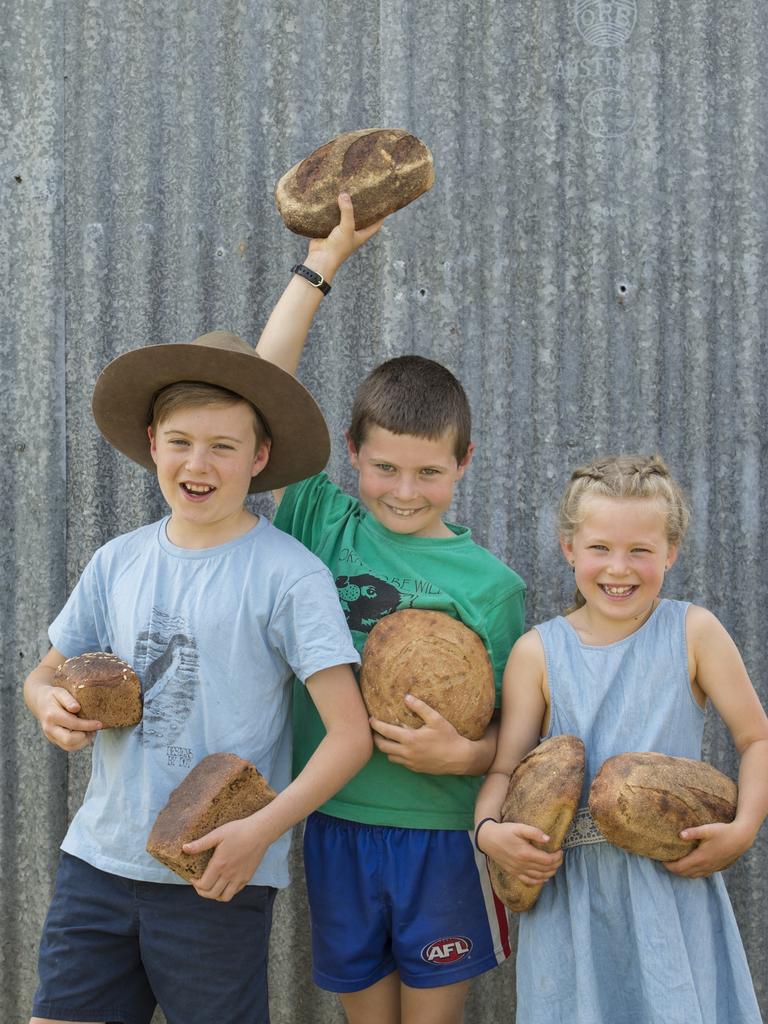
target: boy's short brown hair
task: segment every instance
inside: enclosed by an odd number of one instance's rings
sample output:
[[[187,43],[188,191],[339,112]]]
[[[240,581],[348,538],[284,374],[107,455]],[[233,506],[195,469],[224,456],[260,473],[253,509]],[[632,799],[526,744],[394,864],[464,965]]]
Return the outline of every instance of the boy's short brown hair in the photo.
[[[176,411],[188,408],[199,408],[211,405],[228,407],[241,403],[247,405],[252,411],[257,449],[264,441],[271,440],[269,433],[257,409],[251,402],[232,391],[215,385],[191,381],[182,381],[170,385],[160,391],[155,395],[150,413],[150,419],[153,432],[156,432],[159,425]]]
[[[471,415],[467,396],[461,384],[449,370],[435,361],[416,355],[406,355],[389,360],[376,367],[360,384],[354,398],[348,437],[358,451],[371,425],[378,426],[395,434],[434,439],[441,437],[449,430],[455,432],[454,450],[458,463],[466,456],[471,438]]]

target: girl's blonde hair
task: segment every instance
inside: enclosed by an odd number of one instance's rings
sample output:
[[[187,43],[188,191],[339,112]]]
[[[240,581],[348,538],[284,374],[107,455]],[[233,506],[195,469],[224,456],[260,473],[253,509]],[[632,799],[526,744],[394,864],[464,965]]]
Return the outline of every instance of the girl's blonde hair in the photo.
[[[658,500],[666,505],[665,523],[668,543],[677,546],[683,541],[690,519],[690,509],[683,491],[671,475],[663,459],[658,455],[623,455],[604,457],[578,468],[573,472],[558,509],[558,535],[568,542],[572,542],[575,531],[585,518],[584,499],[590,497],[637,498]],[[574,611],[586,603],[577,587],[573,604],[567,611]]]

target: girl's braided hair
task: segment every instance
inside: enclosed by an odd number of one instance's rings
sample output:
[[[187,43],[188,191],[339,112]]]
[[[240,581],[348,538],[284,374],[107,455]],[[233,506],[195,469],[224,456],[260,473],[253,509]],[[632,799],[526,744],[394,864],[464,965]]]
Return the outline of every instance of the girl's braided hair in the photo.
[[[690,508],[682,489],[672,477],[663,459],[658,455],[622,455],[603,457],[578,468],[573,472],[558,509],[558,530],[560,537],[569,542],[585,517],[584,499],[590,497],[636,498],[656,500],[665,505],[666,536],[669,544],[677,546],[683,541],[690,519]],[[573,606],[567,610],[572,611],[584,605],[585,600],[577,588]]]

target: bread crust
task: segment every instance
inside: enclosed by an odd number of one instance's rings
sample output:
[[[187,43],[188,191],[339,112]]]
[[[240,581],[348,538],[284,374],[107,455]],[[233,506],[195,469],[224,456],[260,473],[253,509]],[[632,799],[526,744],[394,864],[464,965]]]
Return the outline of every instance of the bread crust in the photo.
[[[143,708],[142,701],[141,683],[131,666],[113,654],[105,652],[90,652],[67,659],[54,672],[53,685],[66,689],[80,704],[79,718],[100,721],[105,728],[130,727],[141,721]]]
[[[540,744],[521,760],[510,779],[507,795],[501,810],[501,821],[522,823],[539,828],[551,838],[540,847],[550,853],[559,850],[577,810],[583,785],[585,762],[584,744],[577,736],[563,734],[551,738]],[[499,899],[510,909],[517,912],[529,910],[538,899],[543,884],[531,886],[508,874],[489,857],[489,869],[492,886]]]
[[[431,188],[434,182],[433,159],[428,147],[416,137],[401,129],[373,128],[345,133],[336,137],[296,164],[279,179],[274,197],[279,212],[289,230],[307,237],[326,237],[339,222],[340,214],[337,199],[340,192],[346,191],[352,199],[356,229],[368,227],[385,216],[407,205]]]
[[[589,808],[595,823],[608,841],[630,852],[662,861],[675,861],[692,851],[698,843],[681,839],[679,833],[682,829],[715,822],[731,822],[736,815],[737,787],[735,782],[706,762],[652,752],[628,752],[606,760],[592,782],[589,798]]]
[[[203,874],[213,852],[209,850],[193,855],[182,851],[183,844],[202,837],[214,829],[230,821],[250,816],[274,799],[276,794],[254,765],[232,753],[215,753],[202,759],[172,792],[166,805],[159,813],[148,838],[146,850],[156,859],[187,881],[198,880]]]
[[[495,703],[495,690],[493,669],[485,646],[477,634],[447,613],[429,610],[406,609],[391,614],[380,620],[369,633],[363,652],[360,679],[361,692],[370,715],[388,723],[415,728],[423,726],[423,720],[405,706],[404,697],[409,693],[423,700],[450,722],[462,736],[474,740],[482,737],[492,717]]]

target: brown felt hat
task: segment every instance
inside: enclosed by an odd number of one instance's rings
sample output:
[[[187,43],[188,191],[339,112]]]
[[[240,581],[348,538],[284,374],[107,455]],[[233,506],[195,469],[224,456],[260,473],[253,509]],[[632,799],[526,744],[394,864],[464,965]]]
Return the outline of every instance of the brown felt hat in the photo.
[[[147,431],[155,395],[166,386],[184,381],[206,383],[227,389],[241,396],[256,407],[272,439],[269,461],[265,469],[252,480],[250,492],[258,492],[282,487],[322,471],[329,457],[330,439],[322,413],[311,395],[292,375],[257,355],[249,344],[230,332],[217,331],[202,336],[187,344],[161,344],[129,351],[110,362],[97,379],[92,400],[93,414],[98,428],[109,443],[134,461],[154,472]]]

